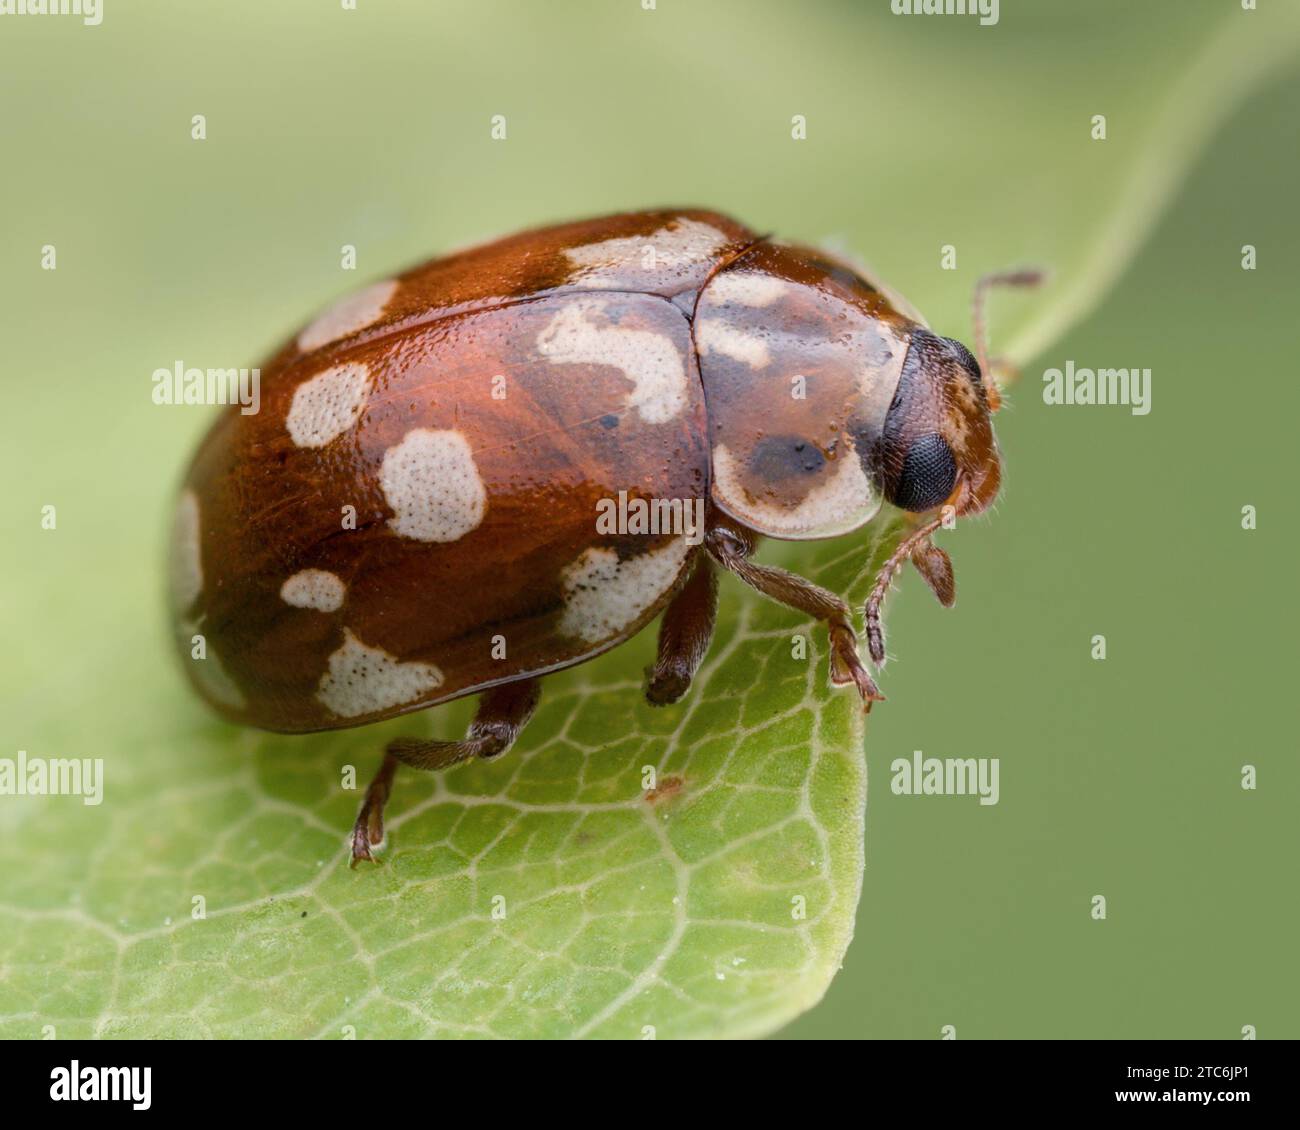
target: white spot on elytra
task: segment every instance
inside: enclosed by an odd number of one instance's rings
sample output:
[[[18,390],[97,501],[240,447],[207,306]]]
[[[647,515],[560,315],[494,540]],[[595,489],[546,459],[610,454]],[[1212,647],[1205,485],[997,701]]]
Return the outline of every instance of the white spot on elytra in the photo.
[[[715,276],[702,294],[707,303],[715,305],[731,303],[748,307],[765,307],[774,303],[787,293],[789,285],[784,279],[755,271],[732,270]]]
[[[582,273],[572,281],[579,286],[611,288],[615,286],[643,283],[666,270],[677,271],[709,260],[729,241],[727,236],[714,227],[696,220],[681,219],[648,235],[614,238],[565,250],[566,257]]]
[[[570,300],[551,320],[537,337],[537,350],[553,364],[583,364],[606,365],[619,369],[635,385],[626,402],[628,407],[636,408],[641,418],[649,424],[662,424],[676,417],[688,403],[687,377],[681,354],[672,341],[661,333],[609,325],[600,325],[590,320],[591,315],[601,315],[609,303],[608,299],[592,297]]]
[[[171,537],[169,575],[174,606],[179,610],[187,609],[200,595],[203,585],[203,575],[201,559],[200,514],[197,497],[192,490],[186,489],[180,496],[174,513]]]
[[[376,283],[337,302],[319,316],[298,335],[297,344],[300,351],[309,352],[366,328],[380,318],[400,284],[395,279]]]
[[[588,549],[564,570],[563,580],[566,603],[560,624],[561,633],[593,643],[609,640],[631,626],[676,580],[690,548],[683,538],[676,538],[664,547],[622,560],[614,550],[605,548]]]
[[[380,483],[387,502],[396,514],[388,523],[399,535],[422,541],[455,542],[481,524],[486,509],[487,491],[475,463],[469,443],[458,430],[414,429],[385,453],[380,474]]]
[[[721,354],[746,364],[755,369],[763,368],[771,362],[767,342],[761,337],[737,328],[721,316],[700,317],[696,322],[695,340],[700,355]]]
[[[328,571],[316,569],[308,569],[297,572],[285,580],[280,589],[281,598],[287,603],[295,607],[330,612],[336,611],[342,606],[346,593],[346,586],[338,576]]]
[[[370,374],[367,366],[361,363],[345,363],[328,369],[301,383],[295,391],[286,420],[286,427],[295,444],[300,447],[319,448],[329,443],[354,425],[364,405],[369,390]]]
[[[827,537],[857,529],[878,511],[881,500],[856,455],[850,448],[826,480],[811,490],[798,505],[793,507],[750,497],[744,486],[739,465],[725,445],[718,445],[713,450],[714,497],[725,510],[761,533],[793,539]]]
[[[345,628],[345,642],[329,657],[329,671],[321,677],[316,698],[335,714],[344,717],[356,717],[381,711],[411,702],[442,685],[444,677],[435,665],[416,662],[402,662],[383,650],[365,645],[349,630]]]

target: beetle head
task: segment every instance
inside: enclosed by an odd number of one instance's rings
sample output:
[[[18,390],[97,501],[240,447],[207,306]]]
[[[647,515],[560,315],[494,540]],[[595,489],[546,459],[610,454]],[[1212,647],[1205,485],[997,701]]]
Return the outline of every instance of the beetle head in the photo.
[[[980,512],[994,500],[1000,483],[1000,461],[990,419],[993,404],[975,357],[960,343],[919,328],[913,332],[896,391],[872,455],[873,469],[885,497],[897,507],[921,513],[950,503],[959,515]]]

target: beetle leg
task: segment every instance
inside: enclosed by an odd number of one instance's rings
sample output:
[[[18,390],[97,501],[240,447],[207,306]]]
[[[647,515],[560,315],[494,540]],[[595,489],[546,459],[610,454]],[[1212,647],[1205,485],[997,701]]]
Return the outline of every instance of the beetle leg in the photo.
[[[836,685],[855,685],[868,712],[873,701],[883,701],[884,697],[860,659],[849,607],[840,597],[797,575],[781,569],[757,564],[748,559],[754,548],[752,541],[739,531],[725,526],[714,526],[706,537],[706,546],[711,556],[721,565],[755,590],[776,601],[825,622],[829,633],[831,649],[831,682]]]
[[[374,861],[370,850],[384,840],[383,812],[399,762],[420,770],[439,770],[476,757],[491,758],[503,753],[511,746],[537,706],[540,696],[540,679],[533,678],[506,683],[489,689],[481,695],[475,717],[461,741],[438,741],[399,737],[388,744],[383,764],[368,789],[353,830],[351,867],[361,860]]]
[[[360,860],[374,861],[370,848],[381,844],[384,838],[383,811],[391,791],[392,781],[399,763],[391,754],[385,754],[381,767],[368,787],[352,833],[350,866],[354,868]]]
[[[693,569],[686,583],[668,605],[660,625],[657,662],[647,672],[646,699],[652,706],[664,706],[678,701],[688,688],[709,647],[716,619],[717,601],[717,578],[710,559],[706,554],[697,554]]]
[[[414,769],[429,771],[439,770],[475,757],[490,758],[506,752],[536,708],[540,697],[540,679],[530,678],[501,684],[486,691],[481,695],[475,717],[468,729],[466,738],[459,741],[441,741],[399,737],[388,744],[387,753]]]
[[[943,607],[952,607],[955,602],[955,578],[951,560],[946,552],[940,547],[933,544],[928,537],[913,548],[910,555],[913,565],[925,580]]]
[[[884,637],[880,614],[881,606],[898,571],[909,558],[924,577],[942,604],[949,607],[955,601],[955,583],[951,562],[945,551],[930,542],[930,536],[943,524],[941,515],[909,533],[899,544],[880,570],[865,605],[864,612],[869,653],[877,666],[885,661]]]

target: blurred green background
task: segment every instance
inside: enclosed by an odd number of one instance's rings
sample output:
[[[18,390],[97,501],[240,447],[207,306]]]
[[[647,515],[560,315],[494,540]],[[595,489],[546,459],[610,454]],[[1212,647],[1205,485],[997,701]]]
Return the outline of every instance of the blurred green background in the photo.
[[[968,294],[979,273],[1018,263],[1047,263],[1057,280],[1041,297],[1002,299],[994,312],[994,346],[1042,323],[1118,231],[1128,270],[1087,318],[1028,362],[999,424],[1007,482],[997,513],[943,538],[957,565],[960,605],[945,613],[910,576],[893,599],[885,704],[868,724],[867,868],[856,937],[824,1002],[785,1030],[796,1037],[998,1037],[1239,1037],[1244,1024],[1269,1037],[1300,1035],[1295,953],[1298,777],[1290,695],[1296,537],[1289,484],[1300,395],[1294,378],[1300,70],[1277,62],[1280,5],[1244,13],[1236,0],[1003,2],[997,27],[966,18],[896,17],[880,2],[690,1],[387,3],[106,3],[102,27],[63,17],[0,18],[0,256],[4,431],[3,715],[15,750],[36,717],[71,735],[138,724],[175,692],[175,684],[124,687],[87,717],[77,704],[112,675],[96,657],[122,613],[159,619],[157,560],[168,497],[206,417],[150,404],[150,373],[177,360],[247,366],[338,293],[449,247],[551,220],[667,203],[705,204],[788,238],[842,241],[921,308],[940,332],[970,341]],[[1001,758],[1001,803],[891,796],[888,764],[913,752]],[[1065,362],[1153,369],[1153,412],[1044,406],[1039,374]],[[1267,79],[1221,126],[1215,116],[1255,68],[1205,71],[1174,130],[1181,79],[1220,35],[1251,38]],[[1179,168],[1187,136],[1206,138],[1159,222],[1131,206],[1135,184]],[[41,505],[59,501],[59,550],[34,529]],[[341,245],[358,247],[357,273],[339,272]],[[40,270],[42,245],[57,246],[58,271]],[[941,245],[957,247],[958,270],[940,270]],[[1240,788],[1242,765],[1258,767],[1259,789]],[[1245,243],[1259,248],[1258,270],[1240,269]],[[1096,113],[1107,114],[1107,141],[1088,137]],[[1090,659],[1092,635],[1106,635],[1108,658]],[[207,140],[191,140],[192,115],[206,115]],[[507,140],[490,139],[494,114],[507,116]],[[1240,528],[1245,504],[1258,507],[1258,530]],[[791,139],[794,114],[807,117],[807,140]],[[1089,915],[1096,894],[1109,901],[1105,922]]]

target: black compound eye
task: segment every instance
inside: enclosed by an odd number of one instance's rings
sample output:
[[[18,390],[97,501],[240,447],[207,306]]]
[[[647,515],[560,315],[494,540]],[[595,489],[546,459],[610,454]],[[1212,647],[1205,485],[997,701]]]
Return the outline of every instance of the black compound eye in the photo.
[[[951,494],[956,482],[957,468],[952,452],[945,440],[938,433],[929,433],[914,440],[908,449],[894,491],[894,504],[911,511],[923,511],[939,505]]]

